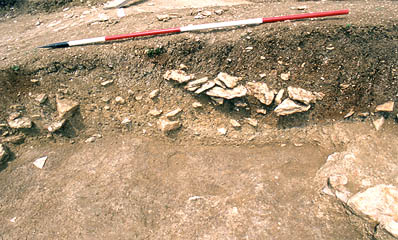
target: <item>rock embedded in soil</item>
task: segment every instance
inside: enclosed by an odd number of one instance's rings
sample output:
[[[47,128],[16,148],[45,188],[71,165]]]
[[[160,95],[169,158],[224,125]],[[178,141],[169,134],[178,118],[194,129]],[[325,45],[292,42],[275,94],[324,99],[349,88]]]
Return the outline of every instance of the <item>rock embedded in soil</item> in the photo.
[[[355,112],[353,108],[351,108],[349,112],[344,116],[344,119],[351,117]]]
[[[210,97],[213,102],[214,105],[223,105],[224,103],[224,99],[223,98],[215,97]]]
[[[289,99],[285,99],[282,103],[277,106],[274,111],[277,115],[277,116],[281,116],[288,115],[300,112],[304,112],[309,110],[311,106],[309,105],[305,105],[299,104],[292,100],[288,98]]]
[[[188,75],[185,71],[181,70],[169,70],[163,75],[164,79],[169,80],[173,80],[179,83],[185,83],[189,81],[194,79],[195,78],[193,74]]]
[[[113,84],[114,81],[112,80],[106,80],[108,81],[101,82],[101,85],[105,87],[110,85]]]
[[[176,108],[175,110],[171,111],[166,114],[165,115],[166,118],[170,118],[174,117],[180,113],[181,111],[182,113],[182,109],[180,108]]]
[[[37,168],[42,169],[44,166],[48,157],[46,156],[39,158],[34,161],[33,163]]]
[[[157,21],[162,21],[166,22],[172,18],[167,14],[161,14],[163,15],[158,15],[155,17],[159,20]]]
[[[398,188],[391,185],[387,185],[382,184],[369,188],[363,192],[359,192],[350,198],[347,203],[350,208],[354,211],[354,213],[364,218],[369,220],[378,222],[387,231],[395,237],[398,238]]]
[[[243,78],[239,77],[232,76],[226,73],[222,72],[220,72],[217,76],[215,80],[215,81],[219,81],[228,88],[232,88],[231,89],[236,87],[238,83],[238,82]],[[221,87],[223,87],[222,85]]]
[[[232,89],[226,89],[217,86],[207,91],[206,94],[209,96],[222,98],[227,99],[231,99],[246,96],[247,92],[247,90],[244,86],[240,85]]]
[[[392,112],[394,109],[394,101],[390,101],[388,102],[387,102],[383,104],[377,106],[375,111],[378,112]]]
[[[266,83],[258,82],[250,82],[246,84],[246,87],[248,91],[248,95],[254,96],[256,98],[262,103],[266,105],[270,105],[272,102],[274,98],[274,91],[270,90],[267,85]]]
[[[122,96],[117,96],[115,99],[115,101],[116,103],[121,105],[124,104],[125,104],[125,102],[124,98],[120,97]]]
[[[4,163],[8,158],[9,154],[8,149],[5,145],[1,144],[0,145],[0,164]]]
[[[60,99],[57,95],[56,101],[57,105],[57,109],[59,116],[59,118],[64,119],[66,119],[72,116],[75,110],[79,107],[79,103],[73,100],[67,99]]]
[[[382,127],[385,121],[384,117],[381,117],[377,119],[372,120],[374,121],[372,122],[376,130],[379,131]]]
[[[156,98],[159,94],[160,92],[160,90],[158,89],[153,90],[149,95],[149,98],[152,99]]]
[[[43,104],[48,98],[47,94],[43,93],[44,94],[40,94],[35,98],[35,102],[36,100],[39,104]]]
[[[158,129],[162,131],[165,134],[170,133],[168,132],[174,131],[180,128],[181,127],[181,123],[178,121],[171,121],[166,118],[167,117],[163,117],[159,119],[157,123],[158,125]]]
[[[290,72],[288,73],[282,73],[280,76],[282,80],[287,81],[288,80],[290,76]]]
[[[32,122],[29,118],[25,117],[20,117],[12,120],[8,120],[8,124],[11,128],[16,129],[28,129],[32,127]]]
[[[315,95],[310,91],[305,90],[305,89],[289,86],[288,88],[288,92],[289,98],[303,103],[307,105],[311,103],[315,103],[317,99],[316,95]]]
[[[63,119],[62,120],[54,122],[47,127],[49,128],[47,128],[50,133],[56,132],[57,130],[61,129],[64,124],[66,121],[67,120]]]

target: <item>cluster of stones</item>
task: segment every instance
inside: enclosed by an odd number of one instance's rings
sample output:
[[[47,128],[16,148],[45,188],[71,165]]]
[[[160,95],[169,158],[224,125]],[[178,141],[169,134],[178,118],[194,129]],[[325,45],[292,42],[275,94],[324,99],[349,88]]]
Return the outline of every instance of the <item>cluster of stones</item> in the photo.
[[[262,82],[247,82],[244,86],[241,82],[242,78],[233,76],[226,73],[220,72],[215,79],[210,79],[207,77],[196,79],[194,74],[188,74],[182,70],[168,70],[163,77],[167,80],[173,80],[180,84],[186,84],[184,88],[187,90],[196,94],[206,94],[217,104],[223,104],[224,100],[228,100],[236,98],[240,98],[248,96],[252,96],[259,100],[263,104],[270,106],[274,101],[277,106],[273,111],[279,116],[288,115],[300,112],[304,112],[309,110],[311,106],[310,104],[323,99],[324,94],[319,92],[313,92],[300,88],[289,86],[287,89],[288,97],[282,101],[285,89],[282,89],[278,91],[270,89],[266,83]]]

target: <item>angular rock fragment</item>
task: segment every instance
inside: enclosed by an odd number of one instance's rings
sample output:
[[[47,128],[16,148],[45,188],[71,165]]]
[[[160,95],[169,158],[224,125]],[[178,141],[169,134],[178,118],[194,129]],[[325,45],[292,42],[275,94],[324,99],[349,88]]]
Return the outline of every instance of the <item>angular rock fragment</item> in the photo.
[[[239,77],[235,77],[230,75],[226,73],[220,72],[217,76],[215,80],[222,82],[221,84],[225,85],[228,88],[235,88],[240,80],[243,78]],[[221,87],[223,87],[222,85]]]
[[[398,188],[391,185],[387,185],[381,184],[370,188],[369,187],[366,191],[357,193],[349,199],[347,203],[350,208],[358,215],[362,216],[363,218],[378,222],[391,234],[395,237],[398,237]]]
[[[176,109],[170,112],[169,112],[166,114],[165,115],[166,118],[170,118],[174,117],[182,111],[182,109],[180,108],[176,108]]]
[[[273,111],[279,116],[288,115],[300,112],[304,112],[309,110],[311,106],[309,105],[302,105],[295,102],[290,99],[285,99],[281,104],[277,106],[277,108]]]
[[[230,123],[234,128],[240,128],[241,126],[241,125],[237,120],[233,119],[232,120],[231,118]]]
[[[231,99],[246,96],[247,92],[247,90],[244,86],[240,85],[232,89],[224,89],[220,87],[217,86],[207,91],[206,94],[209,96],[222,98],[227,99]]]
[[[254,96],[256,98],[262,103],[266,105],[270,105],[272,102],[274,98],[274,91],[270,90],[267,85],[266,83],[256,82],[250,82],[246,84],[246,87],[248,91],[248,95]]]
[[[58,97],[56,98],[57,106],[57,110],[59,114],[59,118],[64,119],[66,119],[72,116],[75,110],[79,107],[79,103],[73,100],[65,99],[61,99]]]
[[[195,108],[199,108],[203,106],[200,102],[194,102],[193,104],[192,102],[192,107]]]
[[[377,132],[378,131],[379,131],[384,123],[385,121],[384,117],[380,117],[380,118],[373,120],[373,124]]]
[[[195,78],[193,74],[188,75],[185,71],[181,70],[169,70],[162,76],[167,80],[173,80],[179,83],[184,83],[189,81]]]
[[[122,104],[120,105],[125,104],[125,99],[120,96],[118,96],[115,98],[115,102],[118,104]]]
[[[216,105],[223,105],[224,101],[224,99],[223,98],[215,97],[209,97],[213,100],[213,104]]]
[[[154,110],[149,111],[149,113],[148,114],[152,116],[156,116],[154,117],[159,116],[162,114],[162,110],[152,109]]]
[[[227,129],[225,128],[218,128],[217,131],[220,135],[226,135],[227,133]]]
[[[37,168],[42,169],[44,166],[48,157],[46,156],[39,158],[34,161],[33,163]]]
[[[5,143],[20,144],[24,142],[25,138],[26,137],[22,134],[20,134],[16,135],[7,137],[2,140],[4,144]]]
[[[166,118],[167,117],[163,117],[158,120],[158,127],[162,132],[166,134],[172,131],[179,129],[181,127],[181,123],[178,121],[171,121]]]
[[[247,118],[245,119],[248,124],[254,127],[257,127],[258,125],[258,121],[255,119],[251,118]]]
[[[58,130],[63,126],[66,120],[64,119],[62,119],[62,120],[54,122],[47,128],[50,133],[56,132]]]
[[[4,163],[7,159],[9,154],[8,152],[8,148],[5,145],[1,144],[0,145],[0,164]]]
[[[159,94],[160,92],[160,90],[158,89],[153,90],[149,95],[149,98],[152,99],[156,98]]]
[[[8,125],[12,128],[17,129],[28,129],[32,127],[32,122],[29,118],[25,117],[19,117],[12,120],[9,119],[8,121]]]
[[[378,112],[392,112],[394,109],[394,101],[390,101],[388,102],[387,102],[383,104],[377,106],[375,111]]]
[[[303,103],[307,105],[311,103],[315,103],[317,99],[322,99],[324,95],[321,93],[314,94],[313,92],[305,90],[305,89],[288,86],[288,92],[289,98]]]
[[[192,92],[197,90],[197,89],[201,87],[201,85],[206,83],[207,81],[208,83],[208,77],[203,77],[205,78],[196,79],[198,80],[191,81],[184,87],[185,89]],[[202,91],[208,90],[206,89]]]
[[[344,119],[351,117],[355,112],[353,108],[351,108],[349,112],[344,116]]]
[[[194,92],[197,94],[199,94],[215,86],[215,82],[213,81],[209,81],[205,83],[199,88]]]
[[[39,104],[43,104],[47,99],[48,98],[47,94],[43,93],[44,94],[39,94],[35,99]]]
[[[284,89],[280,89],[276,95],[275,100],[275,104],[279,105],[282,101],[283,96],[285,91]]]
[[[266,109],[257,109],[256,112],[263,115],[266,115],[267,112]]]

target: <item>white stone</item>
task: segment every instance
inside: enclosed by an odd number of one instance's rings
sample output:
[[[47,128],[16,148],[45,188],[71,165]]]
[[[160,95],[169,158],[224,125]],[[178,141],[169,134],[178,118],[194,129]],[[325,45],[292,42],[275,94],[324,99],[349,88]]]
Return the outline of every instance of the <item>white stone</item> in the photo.
[[[167,80],[173,80],[178,82],[179,83],[184,83],[189,81],[193,79],[194,79],[194,75],[192,74],[189,75],[184,72],[186,71],[180,70],[169,70],[162,76]]]
[[[192,102],[192,107],[195,108],[201,108],[203,105],[199,102],[194,102],[193,104]]]
[[[377,106],[375,111],[378,112],[392,112],[394,109],[394,101],[390,101],[388,102],[387,102],[383,104]]]
[[[349,112],[344,116],[344,119],[351,117],[355,112],[353,108],[351,108]]]
[[[247,90],[244,86],[240,85],[232,89],[224,89],[220,87],[217,87],[217,86],[207,91],[206,94],[213,97],[218,97],[226,99],[231,99],[246,96],[247,92]]]
[[[194,92],[197,94],[199,94],[209,89],[210,89],[215,86],[215,82],[213,81],[209,81],[205,83],[199,88]]]
[[[347,203],[350,208],[357,214],[363,217],[377,222],[384,226],[386,230],[390,233],[395,237],[398,237],[398,226],[397,222],[398,216],[398,188],[391,185],[387,185],[381,184],[376,186],[369,188],[363,192],[359,192],[350,198]]]
[[[5,145],[1,144],[0,145],[0,164],[4,162],[8,157],[8,150]]]
[[[288,80],[290,76],[290,72],[286,73],[281,73],[280,77],[282,78],[280,79],[287,81]]]
[[[171,121],[166,118],[167,117],[163,117],[158,120],[158,127],[162,132],[166,134],[172,131],[179,129],[181,127],[181,123],[178,121]]]
[[[39,158],[34,161],[33,163],[37,168],[42,169],[44,166],[48,157],[46,156]]]
[[[115,98],[115,102],[118,104],[125,104],[125,102],[124,98],[120,97],[122,96],[118,96]]]
[[[208,77],[203,77],[205,78],[202,78],[192,81],[189,82],[184,88],[189,91],[195,91],[199,88],[200,88],[202,84],[204,84],[208,82]],[[202,89],[202,92],[206,90],[208,89],[204,89],[203,91]]]
[[[168,118],[170,118],[174,117],[181,112],[182,112],[182,109],[180,108],[176,108],[175,110],[171,111],[164,115]]]
[[[221,72],[217,75],[216,79],[222,82],[228,88],[234,88],[236,87],[238,83],[242,78],[238,77],[235,77],[223,72]]]
[[[61,127],[62,129],[62,127],[66,121],[67,120],[63,119],[62,120],[54,122],[50,125],[47,127],[49,128],[47,128],[50,133],[52,133],[60,129]]]
[[[311,103],[315,103],[317,99],[318,99],[316,95],[310,91],[305,90],[305,89],[288,86],[288,92],[289,98],[303,103],[307,105]]]
[[[218,128],[217,130],[220,135],[226,135],[227,133],[227,129],[225,128]]]
[[[58,97],[56,98],[57,106],[57,110],[61,119],[66,119],[73,115],[74,111],[79,107],[79,103],[73,100],[65,99],[61,99]]]
[[[159,21],[164,21],[165,22],[171,19],[171,17],[167,14],[161,14],[163,15],[158,15],[156,16]]]
[[[266,109],[257,109],[256,112],[263,115],[266,115],[267,112]]]
[[[43,94],[36,95],[38,96],[34,99],[40,104],[43,104],[47,99],[47,97],[48,99],[47,94],[43,93]]]
[[[288,115],[300,112],[304,112],[309,110],[311,106],[309,105],[304,105],[298,104],[290,99],[285,99],[282,103],[277,106],[274,111],[278,116]]]
[[[111,80],[108,80],[101,83],[101,85],[105,87],[110,85],[115,81]]]
[[[154,117],[159,116],[161,115],[163,111],[162,110],[152,109],[154,110],[150,110],[148,114],[152,116],[156,116]]]
[[[237,120],[233,119],[232,120],[231,118],[230,123],[234,128],[238,128],[242,126],[241,125]]]
[[[156,98],[159,94],[160,92],[160,90],[158,89],[153,90],[149,95],[149,98],[152,99]]]
[[[373,120],[373,124],[376,130],[379,131],[382,127],[385,121],[384,117],[380,117],[380,118]]]
[[[266,105],[270,105],[272,102],[274,98],[274,91],[270,90],[267,85],[266,83],[258,82],[250,82],[246,84],[246,87],[248,91],[248,95],[254,96],[256,98],[262,103]]]
[[[11,120],[8,120],[8,124],[11,128],[18,129],[27,129],[32,127],[32,122],[29,118],[25,117],[22,117]]]
[[[123,119],[121,123],[123,125],[127,125],[131,123],[131,119],[127,117]]]
[[[258,125],[258,121],[255,119],[251,118],[247,118],[245,119],[248,124],[254,127],[257,127]]]
[[[280,89],[276,95],[275,100],[275,104],[279,105],[282,101],[283,96],[285,91],[284,89]]]

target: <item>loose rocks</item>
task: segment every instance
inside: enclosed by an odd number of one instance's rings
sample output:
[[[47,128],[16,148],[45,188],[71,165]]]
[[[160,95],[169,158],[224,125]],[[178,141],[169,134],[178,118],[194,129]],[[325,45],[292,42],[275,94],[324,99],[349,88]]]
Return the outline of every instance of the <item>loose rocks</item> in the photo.
[[[270,105],[272,102],[274,98],[274,91],[273,91],[269,89],[266,83],[256,82],[250,82],[246,84],[246,87],[248,91],[248,94],[253,96],[259,100],[262,103],[266,105]]]
[[[289,98],[303,103],[307,105],[310,103],[315,103],[318,98],[323,98],[322,94],[318,93],[319,96],[311,92],[301,88],[298,88],[289,86],[288,88],[288,92]]]
[[[53,123],[47,128],[50,133],[56,132],[58,130],[63,126],[66,120],[64,119],[60,120],[62,121],[58,121]]]
[[[154,110],[149,111],[149,113],[148,114],[152,116],[156,116],[154,117],[159,116],[162,114],[162,110],[152,109]]]
[[[160,130],[165,134],[166,134],[172,131],[179,129],[181,127],[181,123],[178,121],[171,121],[166,118],[167,117],[163,117],[158,120],[158,126],[159,130]]]
[[[247,90],[244,86],[240,85],[232,89],[225,89],[221,87],[215,87],[206,92],[206,94],[213,97],[217,97],[227,99],[231,99],[245,96],[247,94]]]
[[[72,116],[75,110],[79,107],[79,103],[75,101],[67,99],[59,99],[58,96],[56,100],[57,104],[57,110],[61,119],[66,119]]]
[[[173,80],[179,83],[184,83],[194,79],[194,75],[193,74],[189,75],[184,72],[186,71],[180,70],[169,70],[162,76],[167,80]]]
[[[228,88],[233,88],[237,86],[238,81],[239,81],[243,78],[237,77],[235,77],[230,75],[226,73],[220,72],[217,76],[215,80],[216,83],[222,87],[224,87],[224,85]]]
[[[197,89],[201,87],[201,85],[207,83],[208,81],[208,77],[203,77],[205,78],[202,78],[189,82],[184,88],[187,90],[192,92],[197,90]],[[202,92],[208,89],[205,89],[200,92]],[[210,89],[212,87],[211,85]],[[213,86],[215,85],[214,83]]]
[[[295,102],[290,99],[285,99],[281,104],[277,106],[277,107],[274,111],[278,116],[289,115],[295,113],[308,111],[310,109],[310,105],[302,105]]]
[[[32,127],[32,122],[29,118],[25,117],[18,117],[18,118],[10,120],[9,118],[8,123],[11,128],[18,129],[28,129]]]
[[[375,111],[378,112],[392,112],[394,109],[394,102],[392,101],[388,101],[390,102],[387,102],[383,104],[377,106]]]

